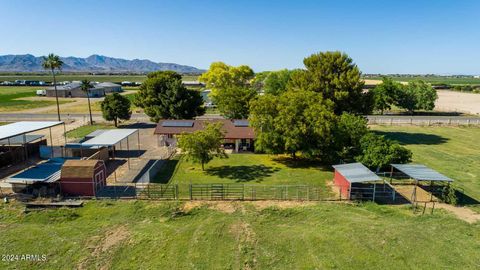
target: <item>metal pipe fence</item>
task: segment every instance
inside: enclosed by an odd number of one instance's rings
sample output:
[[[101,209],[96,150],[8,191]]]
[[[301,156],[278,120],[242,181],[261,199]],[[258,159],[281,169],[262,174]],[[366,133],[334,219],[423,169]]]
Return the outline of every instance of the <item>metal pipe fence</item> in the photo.
[[[480,126],[480,117],[451,117],[419,116],[374,116],[370,115],[367,116],[368,124],[373,125],[407,125],[430,126],[442,125],[453,126]]]

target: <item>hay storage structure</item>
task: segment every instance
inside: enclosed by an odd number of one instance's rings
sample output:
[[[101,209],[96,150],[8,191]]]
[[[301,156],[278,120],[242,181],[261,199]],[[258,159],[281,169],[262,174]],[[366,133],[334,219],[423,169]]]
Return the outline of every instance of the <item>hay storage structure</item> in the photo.
[[[61,176],[60,181],[62,194],[69,196],[96,196],[97,192],[106,185],[107,172],[105,164],[102,160],[96,160],[92,159],[90,160],[67,160],[64,164],[61,170]]]

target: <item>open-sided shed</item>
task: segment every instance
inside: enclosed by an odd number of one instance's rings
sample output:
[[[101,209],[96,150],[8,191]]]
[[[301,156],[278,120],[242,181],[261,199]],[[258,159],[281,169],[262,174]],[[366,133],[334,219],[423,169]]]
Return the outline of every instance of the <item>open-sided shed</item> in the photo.
[[[422,164],[391,164],[392,167],[391,172],[391,181],[392,183],[394,172],[399,171],[395,174],[401,176],[402,182],[406,179],[410,181],[414,180],[414,184],[404,185],[400,188],[401,185],[396,185],[396,190],[411,201],[414,202],[428,202],[438,200],[433,196],[440,196],[442,192],[444,185],[448,185],[454,180]]]
[[[334,183],[339,189],[342,197],[349,199],[351,198],[352,190],[352,185],[356,183],[363,183],[383,180],[361,163],[350,163],[348,164],[333,165],[334,170],[335,168],[334,179]]]
[[[76,196],[95,196],[98,190],[107,184],[106,183],[107,171],[104,162],[100,160],[67,160],[64,164],[61,170],[60,182],[62,194]]]

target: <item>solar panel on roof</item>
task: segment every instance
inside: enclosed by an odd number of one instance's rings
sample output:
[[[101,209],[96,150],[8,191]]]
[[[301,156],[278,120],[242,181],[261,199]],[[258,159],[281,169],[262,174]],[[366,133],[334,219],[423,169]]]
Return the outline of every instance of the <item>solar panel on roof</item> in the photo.
[[[163,121],[162,124],[163,127],[193,127],[194,121]]]
[[[248,127],[249,125],[249,121],[247,120],[234,120],[234,126],[239,127]]]

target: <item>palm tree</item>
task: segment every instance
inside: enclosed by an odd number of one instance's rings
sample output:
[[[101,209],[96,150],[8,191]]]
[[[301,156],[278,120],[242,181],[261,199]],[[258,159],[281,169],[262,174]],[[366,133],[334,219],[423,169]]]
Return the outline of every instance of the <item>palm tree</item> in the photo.
[[[43,59],[43,63],[42,65],[45,70],[51,70],[53,76],[53,80],[55,92],[57,109],[58,121],[61,121],[60,117],[60,113],[58,96],[56,79],[55,74],[55,69],[60,70],[63,64],[63,62],[60,58],[60,57],[52,53],[45,57],[44,55]]]
[[[90,124],[93,125],[92,115],[91,108],[90,98],[89,94],[89,90],[92,86],[90,81],[88,80],[82,80],[81,83],[80,87],[82,91],[84,91],[86,93],[88,101],[89,112],[90,120]]]

